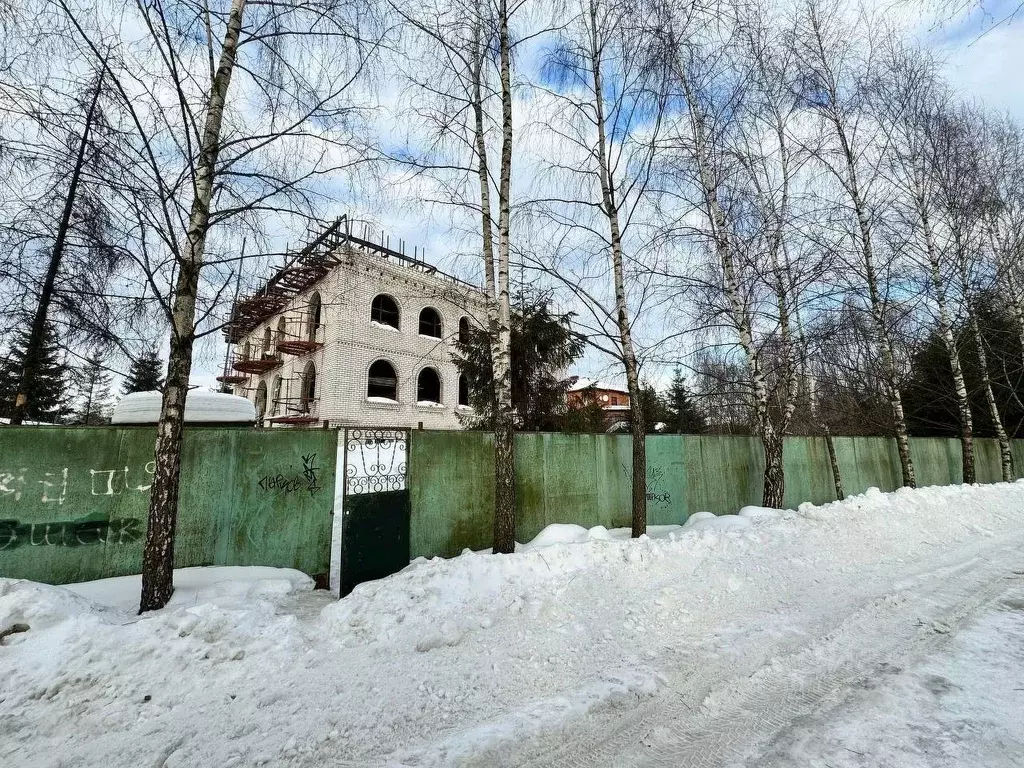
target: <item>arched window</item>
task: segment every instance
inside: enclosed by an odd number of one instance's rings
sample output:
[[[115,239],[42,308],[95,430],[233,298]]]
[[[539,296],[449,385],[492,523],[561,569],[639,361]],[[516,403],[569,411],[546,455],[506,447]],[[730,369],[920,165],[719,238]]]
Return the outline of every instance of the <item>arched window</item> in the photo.
[[[463,406],[469,406],[469,397],[468,384],[465,375],[460,375],[458,382],[458,405]]]
[[[243,359],[247,360],[251,358],[251,342],[247,339],[244,345],[243,350]]]
[[[287,325],[285,316],[281,316],[277,324],[276,335],[276,342],[278,345],[286,340],[286,335]]]
[[[278,407],[281,396],[282,379],[279,375],[274,377],[271,392],[270,415],[276,415],[278,411]]]
[[[432,308],[428,307],[421,311],[419,319],[419,334],[436,338],[442,338],[442,327],[441,318],[438,312]]]
[[[397,390],[398,384],[397,375],[393,366],[387,360],[378,360],[370,366],[368,373],[367,396],[375,398],[384,398],[397,401]]]
[[[379,294],[373,300],[371,306],[371,319],[372,321],[398,329],[399,327],[400,315],[397,303],[392,297],[385,294]]]
[[[310,362],[304,368],[300,384],[301,386],[300,407],[303,412],[308,412],[317,395],[316,384],[316,369],[314,363]]]
[[[263,329],[263,353],[264,357],[274,354],[274,332],[271,330],[269,325]]]
[[[310,299],[308,311],[309,315],[307,325],[307,340],[310,342],[316,342],[316,336],[321,324],[321,298],[319,293],[313,293]]]
[[[256,419],[257,426],[262,425],[262,421],[267,409],[267,386],[265,382],[261,381],[257,389],[255,401]]]
[[[463,344],[469,343],[470,325],[467,317],[462,317],[459,321],[458,341]]]
[[[417,402],[441,403],[441,380],[436,370],[427,366],[419,374],[417,382]]]

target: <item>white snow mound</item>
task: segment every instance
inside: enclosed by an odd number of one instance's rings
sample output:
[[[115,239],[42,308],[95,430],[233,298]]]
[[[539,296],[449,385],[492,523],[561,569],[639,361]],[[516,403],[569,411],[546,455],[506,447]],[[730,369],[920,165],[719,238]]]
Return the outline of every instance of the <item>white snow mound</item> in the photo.
[[[568,762],[636,765],[670,745],[678,728],[731,750],[733,737],[770,745],[787,712],[771,696],[818,688],[832,679],[813,672],[858,668],[897,631],[927,638],[957,633],[959,614],[936,613],[939,600],[972,598],[960,580],[988,578],[1001,590],[1018,584],[1024,535],[1024,484],[871,492],[817,508],[720,516],[696,513],[682,526],[653,527],[637,540],[625,529],[553,525],[511,555],[466,554],[450,559],[418,559],[392,577],[361,585],[340,602],[293,571],[273,569],[187,569],[176,573],[177,593],[165,610],[137,616],[138,580],[116,579],[64,588],[0,579],[0,633],[17,622],[30,627],[0,640],[0,766],[286,766],[301,768],[329,765],[503,766]],[[610,745],[634,751],[630,759],[589,754],[640,715],[644,731]],[[1006,664],[1006,706],[985,709],[1020,719],[1008,704],[1019,700],[1016,661]],[[863,754],[907,754],[882,745],[849,745]],[[828,762],[852,766],[857,754],[838,747]],[[844,685],[838,693],[871,696],[873,691]],[[963,756],[959,764],[1009,765]],[[744,706],[766,700],[765,716]],[[992,632],[993,648],[1009,636]],[[757,765],[794,765],[799,759]],[[920,702],[941,701],[930,692]]]

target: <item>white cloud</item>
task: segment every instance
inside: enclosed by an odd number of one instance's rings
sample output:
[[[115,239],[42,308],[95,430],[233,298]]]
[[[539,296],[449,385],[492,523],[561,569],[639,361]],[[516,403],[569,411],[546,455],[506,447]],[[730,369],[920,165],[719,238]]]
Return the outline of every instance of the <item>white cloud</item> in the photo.
[[[1024,69],[1024,20],[994,28],[984,34],[981,25],[976,25],[973,30],[962,31],[946,41],[942,48],[947,56],[946,74],[950,82],[967,98],[979,100],[989,107],[1007,111],[1019,120],[1024,120],[1024,86],[1019,76]]]

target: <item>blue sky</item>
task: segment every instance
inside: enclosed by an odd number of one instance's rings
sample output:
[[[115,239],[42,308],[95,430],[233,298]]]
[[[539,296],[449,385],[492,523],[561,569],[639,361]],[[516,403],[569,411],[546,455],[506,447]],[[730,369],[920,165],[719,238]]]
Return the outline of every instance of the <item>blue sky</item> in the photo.
[[[1024,13],[1019,12],[1019,0],[994,0],[973,6],[956,18],[942,19],[932,7],[880,0],[875,8],[900,19],[907,34],[935,51],[945,62],[945,73],[951,84],[966,98],[982,102],[991,108],[1004,110],[1024,122],[1024,85],[1020,79],[1024,70]],[[388,192],[385,181],[385,193],[376,190],[358,200],[351,200],[352,189],[338,184],[340,197],[335,214],[349,212],[354,216],[370,219],[390,234],[393,243],[403,238],[410,254],[414,246],[427,248],[428,259],[444,269],[457,272],[471,271],[473,267],[452,254],[464,246],[450,230],[451,216],[440,210],[430,210]],[[224,346],[218,342],[202,344],[195,361],[193,383],[211,387],[223,361]],[[540,71],[545,50],[539,42],[522,51],[517,64],[532,74]],[[614,379],[616,374],[605,361],[594,358],[583,361],[578,373]],[[397,125],[383,114],[380,126],[383,139],[393,138]]]

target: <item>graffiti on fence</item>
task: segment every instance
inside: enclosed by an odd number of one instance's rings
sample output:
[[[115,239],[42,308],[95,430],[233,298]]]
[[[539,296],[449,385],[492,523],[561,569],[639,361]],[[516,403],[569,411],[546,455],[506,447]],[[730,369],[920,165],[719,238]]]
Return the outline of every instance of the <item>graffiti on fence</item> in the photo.
[[[307,490],[311,496],[322,490],[317,474],[320,468],[316,464],[317,453],[307,454],[302,456],[303,468],[303,475],[307,483]]]
[[[0,551],[11,550],[24,546],[55,546],[72,547],[105,544],[121,544],[139,541],[143,534],[140,520],[128,518],[124,519],[106,519],[97,517],[79,520],[38,523],[23,523],[16,520],[0,520]]]
[[[671,493],[663,487],[667,476],[664,467],[648,464],[646,476],[646,500],[662,507],[669,507],[671,503]],[[632,468],[624,462],[621,466],[626,479],[632,479]]]
[[[307,491],[311,497],[323,489],[317,474],[321,469],[316,463],[317,453],[302,455],[302,473],[287,475],[281,473],[262,475],[257,482],[258,487],[265,492],[274,491],[283,494],[288,494],[300,491]]]
[[[56,471],[33,472],[27,467],[12,469],[0,469],[0,500],[29,501],[63,506],[74,483],[68,466]],[[128,466],[111,469],[88,469],[88,484],[90,497],[120,496],[128,492],[146,493],[150,490],[155,469],[155,461],[149,461],[139,468],[133,469]]]

